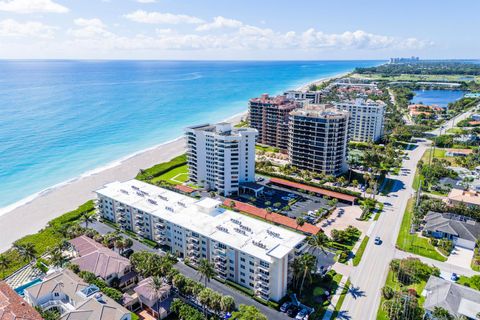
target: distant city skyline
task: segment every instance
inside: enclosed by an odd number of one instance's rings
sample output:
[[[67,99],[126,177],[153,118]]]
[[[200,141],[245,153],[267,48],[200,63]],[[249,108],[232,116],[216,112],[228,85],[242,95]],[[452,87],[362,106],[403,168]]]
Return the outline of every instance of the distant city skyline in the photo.
[[[411,0],[399,2],[374,0],[366,2],[348,0],[340,2],[268,0],[260,1],[247,0],[238,2],[215,0],[194,1],[152,0],[90,0],[80,1],[50,0],[0,0],[0,58],[28,58],[131,59],[230,59],[234,60],[253,59],[263,60],[384,59],[391,57],[416,55],[422,58],[456,58],[475,59],[480,49],[480,39],[475,30],[480,3],[476,1],[441,2],[430,0],[420,2]]]

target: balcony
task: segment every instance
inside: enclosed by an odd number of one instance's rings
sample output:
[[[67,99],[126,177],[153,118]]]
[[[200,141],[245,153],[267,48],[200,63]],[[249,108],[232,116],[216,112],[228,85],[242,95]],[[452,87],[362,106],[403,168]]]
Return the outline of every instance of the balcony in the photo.
[[[162,223],[158,223],[154,226],[158,229],[164,229],[165,227],[166,226]]]
[[[192,250],[199,251],[199,249],[200,249],[198,245],[193,243],[189,243],[187,246],[188,250]]]

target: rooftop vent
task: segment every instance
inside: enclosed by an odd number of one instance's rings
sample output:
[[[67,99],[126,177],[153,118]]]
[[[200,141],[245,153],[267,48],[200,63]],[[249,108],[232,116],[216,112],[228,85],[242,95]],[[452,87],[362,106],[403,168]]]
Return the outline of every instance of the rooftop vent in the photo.
[[[139,190],[139,188],[133,185],[132,186],[131,185],[132,189],[137,190]]]
[[[126,190],[122,189],[120,191],[123,193],[128,195],[130,193]]]
[[[153,204],[156,205],[157,205],[157,202],[156,201],[152,199],[148,199],[148,202]]]
[[[227,228],[220,225],[217,225],[216,228],[221,231],[227,233],[228,233],[228,229]]]

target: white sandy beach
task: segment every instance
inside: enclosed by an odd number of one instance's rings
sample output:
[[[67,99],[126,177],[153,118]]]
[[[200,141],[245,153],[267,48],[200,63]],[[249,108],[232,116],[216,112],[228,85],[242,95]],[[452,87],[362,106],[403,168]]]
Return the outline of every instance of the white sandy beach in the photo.
[[[73,210],[87,201],[94,198],[94,191],[106,184],[115,181],[125,181],[134,178],[140,170],[168,160],[185,152],[185,140],[181,137],[177,139],[136,154],[115,165],[87,176],[84,176],[43,193],[29,202],[1,215],[0,216],[0,225],[2,230],[0,240],[0,252],[9,249],[12,243],[23,236],[35,233],[44,227],[52,219],[66,212]],[[225,120],[232,123],[238,123],[246,114],[242,113]]]

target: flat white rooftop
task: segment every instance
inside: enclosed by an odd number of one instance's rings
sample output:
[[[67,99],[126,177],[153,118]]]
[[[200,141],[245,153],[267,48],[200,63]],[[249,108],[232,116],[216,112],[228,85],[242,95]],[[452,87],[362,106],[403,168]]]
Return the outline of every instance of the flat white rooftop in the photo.
[[[294,247],[305,239],[303,235],[224,208],[220,208],[221,202],[215,199],[207,198],[199,200],[136,180],[131,180],[124,182],[114,182],[106,185],[95,193],[115,200],[190,230],[266,261],[284,258]]]

